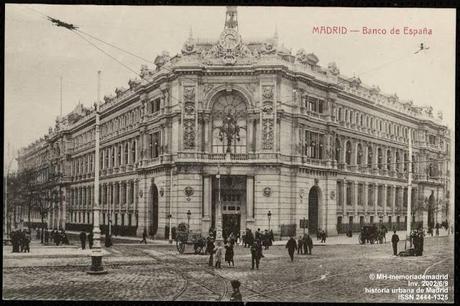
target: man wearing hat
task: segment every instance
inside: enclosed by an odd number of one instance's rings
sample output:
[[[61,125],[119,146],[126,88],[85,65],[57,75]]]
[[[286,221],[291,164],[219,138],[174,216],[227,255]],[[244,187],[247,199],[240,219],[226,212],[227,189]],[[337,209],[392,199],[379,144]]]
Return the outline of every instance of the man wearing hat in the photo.
[[[242,302],[242,296],[239,289],[240,285],[240,282],[237,280],[232,280],[231,283],[233,290],[232,294],[230,298],[230,301],[235,302]]]

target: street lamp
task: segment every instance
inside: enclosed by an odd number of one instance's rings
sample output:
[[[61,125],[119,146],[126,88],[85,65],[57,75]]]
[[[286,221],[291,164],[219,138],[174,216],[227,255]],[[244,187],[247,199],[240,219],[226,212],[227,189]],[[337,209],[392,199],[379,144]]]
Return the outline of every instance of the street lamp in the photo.
[[[102,263],[102,251],[100,241],[100,224],[99,226],[100,219],[99,196],[99,174],[99,159],[100,141],[99,137],[100,131],[99,120],[100,88],[100,76],[101,72],[98,70],[98,94],[97,101],[95,104],[95,157],[94,159],[95,163],[94,171],[95,169],[94,192],[93,221],[93,247],[91,250],[91,265],[90,270],[86,273],[95,275],[100,274],[106,274],[108,270],[104,270]]]
[[[169,220],[169,243],[172,244],[172,233],[171,222],[172,216],[171,214],[167,214],[169,215],[167,216]]]
[[[268,228],[270,232],[270,223],[272,214],[270,210],[269,210],[267,214],[268,220]]]
[[[188,225],[188,231],[190,231],[190,224],[191,212],[189,209],[187,213]]]
[[[218,179],[218,202],[216,212],[216,235],[215,240],[217,241],[221,241],[223,240],[222,235],[222,222],[221,217],[222,219],[221,210],[221,185],[220,178],[221,180],[220,171],[220,164],[218,164],[218,170],[216,176],[217,181]]]

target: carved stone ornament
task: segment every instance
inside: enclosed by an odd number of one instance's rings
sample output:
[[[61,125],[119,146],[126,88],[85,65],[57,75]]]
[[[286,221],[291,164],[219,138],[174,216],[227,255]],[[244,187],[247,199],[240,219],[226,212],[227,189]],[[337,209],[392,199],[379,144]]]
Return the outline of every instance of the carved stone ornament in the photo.
[[[195,99],[195,87],[184,87],[184,93],[183,93],[185,101],[194,101]]]
[[[380,91],[380,90],[379,86],[377,86],[373,85],[370,90],[370,94],[373,95],[377,95]]]
[[[240,35],[235,29],[227,28],[222,33],[218,42],[208,50],[204,50],[201,54],[205,63],[209,65],[217,64],[232,65],[239,61],[243,64],[253,63],[255,58],[253,54],[246,44],[243,43]]]
[[[161,55],[159,55],[155,58],[154,63],[156,66],[157,70],[158,70],[167,63],[170,62],[170,57],[168,52],[167,51],[163,51]]]
[[[314,179],[314,184],[317,185],[319,184],[319,179],[317,178]]]
[[[331,191],[330,194],[330,199],[333,200],[335,199],[335,194],[336,196],[335,191]]]
[[[268,40],[266,41],[265,41],[259,51],[261,53],[259,54],[265,55],[272,54],[276,53],[276,45],[274,41],[272,40]]]
[[[139,197],[142,198],[143,196],[143,190],[141,190],[143,189],[139,190]]]
[[[303,199],[305,196],[305,189],[301,188],[299,192],[300,199],[301,197]]]
[[[197,53],[196,45],[195,40],[191,37],[190,36],[184,44],[182,50],[181,49],[182,54],[187,55],[191,55]]]
[[[117,98],[121,96],[126,90],[126,89],[122,87],[118,87],[115,89],[115,93]]]
[[[164,188],[162,187],[160,187],[159,193],[162,198],[164,195]]]
[[[147,65],[143,64],[142,66],[141,64],[140,74],[139,74],[141,78],[145,78],[147,76],[151,74],[151,72],[148,67]]]
[[[191,197],[193,195],[194,191],[192,187],[188,186],[184,188],[184,192],[186,196],[187,197]]]
[[[193,115],[193,114],[195,110],[195,106],[193,102],[186,102],[184,106],[184,111],[186,115]]]
[[[341,73],[340,72],[340,71],[337,66],[335,62],[332,62],[328,64],[328,70],[331,74],[335,76]]]
[[[110,96],[105,95],[104,98],[103,97],[105,103],[107,103],[111,102],[111,100],[115,98],[113,95],[108,95]]]
[[[128,82],[129,88],[132,89],[136,88],[139,84],[140,86],[141,81],[137,79],[131,80],[131,78]]]
[[[350,82],[350,86],[353,87],[358,88],[360,86],[361,82],[360,78],[358,77],[353,77]]]
[[[270,197],[272,192],[271,187],[265,187],[263,190],[263,195],[267,197]]]
[[[262,97],[267,100],[271,100],[273,97],[273,86],[263,86],[262,89]]]

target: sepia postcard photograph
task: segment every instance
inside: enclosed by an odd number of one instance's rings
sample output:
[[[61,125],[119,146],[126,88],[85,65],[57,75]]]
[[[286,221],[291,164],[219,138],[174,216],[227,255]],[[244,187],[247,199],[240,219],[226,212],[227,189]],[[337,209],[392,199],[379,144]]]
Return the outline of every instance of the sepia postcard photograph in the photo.
[[[217,302],[388,303],[454,303],[455,193],[455,100],[456,10],[447,8],[370,8],[358,7],[66,5],[8,3],[4,7],[4,132],[2,300],[69,301]]]

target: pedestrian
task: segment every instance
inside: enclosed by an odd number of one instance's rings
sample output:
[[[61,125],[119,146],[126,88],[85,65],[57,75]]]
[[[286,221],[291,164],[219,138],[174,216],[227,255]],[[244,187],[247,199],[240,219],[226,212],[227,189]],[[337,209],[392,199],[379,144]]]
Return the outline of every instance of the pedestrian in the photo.
[[[310,234],[306,234],[305,238],[305,242],[304,242],[306,250],[305,253],[309,255],[312,255],[313,241],[309,235]]]
[[[68,245],[69,245],[69,241],[67,236],[64,230],[61,231],[61,236],[63,244]]]
[[[321,236],[321,243],[326,243],[327,233],[323,230],[322,229]]]
[[[24,242],[23,240],[24,245],[23,248],[23,252],[28,252],[28,253],[30,252],[30,248],[31,236],[27,231],[24,236]]]
[[[56,245],[57,246],[59,246],[60,242],[60,236],[58,231],[56,230],[54,230],[53,233],[53,238]]]
[[[225,260],[228,264],[230,267],[230,262],[234,267],[234,245],[235,244],[231,243],[231,239],[225,246],[226,251],[225,254]]]
[[[215,247],[214,242],[211,236],[208,236],[207,241],[206,253],[208,253],[210,255],[208,263],[208,265],[212,267],[213,265],[213,259],[214,249]]]
[[[424,232],[422,228],[421,227],[418,231],[419,247],[419,255],[417,256],[422,256],[423,254],[424,238],[424,234],[425,236]]]
[[[251,270],[253,270],[255,265],[258,270],[259,268],[260,259],[263,257],[262,252],[262,246],[260,240],[258,240],[256,239],[253,243],[250,248],[251,254],[252,266]]]
[[[24,251],[25,243],[25,230],[19,230],[19,238],[20,252],[23,252]]]
[[[297,248],[297,244],[295,240],[291,235],[289,240],[288,241],[286,245],[286,247],[288,250],[289,255],[291,259],[291,262],[293,262],[294,257],[294,253]]]
[[[257,232],[255,234],[255,239],[257,240],[261,240],[262,238],[262,233],[260,232],[260,228],[258,228]]]
[[[397,256],[398,252],[397,254],[397,249],[399,240],[399,236],[395,233],[397,232],[395,230],[394,233],[392,236],[392,241],[391,239],[392,243],[393,251],[394,256]]]
[[[299,254],[303,254],[304,252],[304,243],[302,235],[301,237],[300,235],[298,240],[297,244],[298,242],[298,246],[297,253]]]
[[[92,249],[93,245],[93,233],[91,230],[88,234],[88,244],[90,249]]]
[[[250,229],[249,228],[247,235],[246,239],[247,239],[248,248],[249,246],[250,248],[255,241],[254,235]]]
[[[240,285],[240,282],[237,280],[232,280],[231,283],[233,290],[232,295],[231,293],[230,301],[233,302],[242,302],[242,296],[239,289]]]
[[[221,264],[223,255],[223,251],[222,242],[218,240],[216,248],[214,249],[216,256],[215,267],[220,269],[221,268]]]
[[[17,231],[15,230],[13,230],[10,235],[11,236],[12,250],[13,253],[18,252],[19,252],[19,246],[18,242]]]
[[[146,237],[147,239],[147,232],[145,228],[142,235],[142,237],[143,237],[140,243],[144,243],[147,244]]]
[[[82,250],[84,250],[86,245],[86,234],[83,230],[80,234],[80,238],[81,246]]]
[[[317,233],[316,231],[317,236],[317,240],[320,240],[321,239],[321,235],[322,231],[321,228],[318,228]]]
[[[45,238],[45,244],[47,245],[49,241],[49,233],[48,229],[45,229],[44,240]]]

